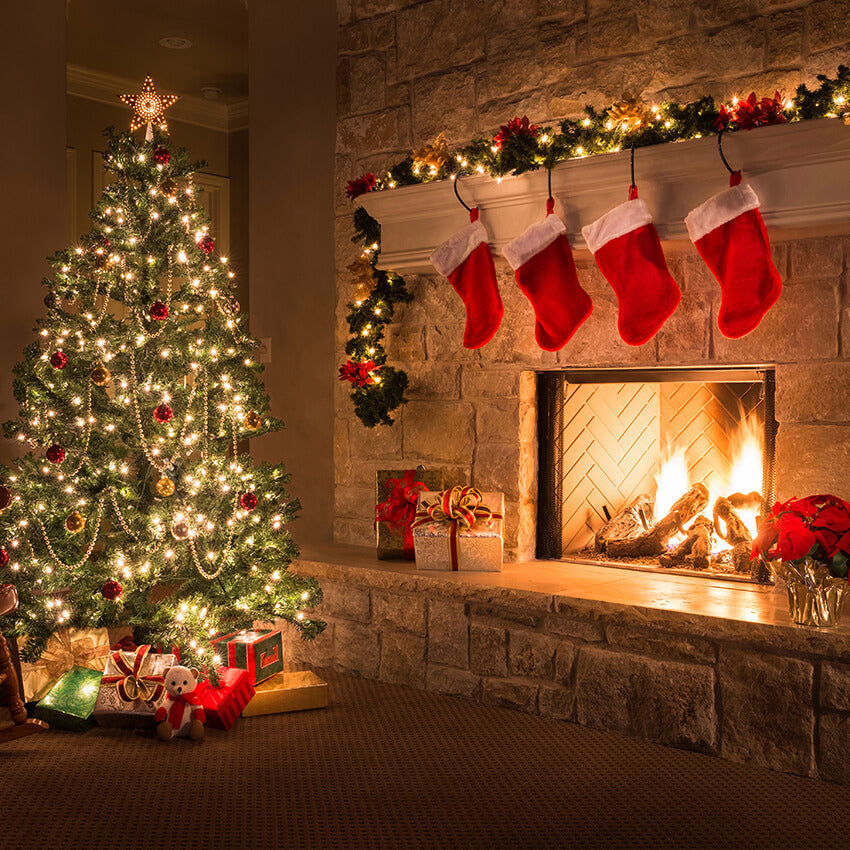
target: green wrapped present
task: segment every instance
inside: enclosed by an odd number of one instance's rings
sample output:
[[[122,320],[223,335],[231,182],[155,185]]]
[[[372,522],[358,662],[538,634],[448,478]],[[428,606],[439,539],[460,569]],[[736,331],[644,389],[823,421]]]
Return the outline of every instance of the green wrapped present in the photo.
[[[36,704],[35,716],[48,723],[52,728],[84,732],[94,725],[92,714],[99,691],[103,673],[96,670],[75,666],[64,674],[44,698]]]

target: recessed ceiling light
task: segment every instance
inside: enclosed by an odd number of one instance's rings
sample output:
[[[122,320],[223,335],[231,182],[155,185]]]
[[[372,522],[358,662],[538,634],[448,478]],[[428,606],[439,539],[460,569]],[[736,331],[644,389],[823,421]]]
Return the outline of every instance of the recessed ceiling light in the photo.
[[[165,37],[159,40],[160,45],[166,48],[180,50],[190,48],[194,45],[191,40],[181,37],[171,36],[173,37]]]

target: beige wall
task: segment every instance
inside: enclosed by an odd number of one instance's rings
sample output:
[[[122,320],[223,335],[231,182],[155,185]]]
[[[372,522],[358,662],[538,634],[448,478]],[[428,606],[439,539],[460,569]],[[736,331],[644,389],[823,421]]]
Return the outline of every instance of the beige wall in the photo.
[[[344,196],[345,181],[368,170],[378,172],[445,131],[451,147],[494,130],[517,114],[543,124],[579,114],[586,103],[603,109],[629,91],[652,103],[667,98],[686,101],[707,93],[723,99],[755,89],[762,97],[778,88],[792,94],[801,80],[812,85],[818,72],[834,75],[839,64],[850,64],[846,0],[719,2],[670,2],[666,0],[526,0],[475,2],[456,0],[345,0],[339,3],[338,104],[336,187],[336,363],[343,362],[351,284],[346,266],[357,254],[350,242],[352,205]],[[683,290],[682,304],[654,341],[634,349],[617,337],[615,295],[587,253],[576,257],[582,284],[594,300],[594,313],[559,354],[540,351],[533,340],[533,312],[503,262],[497,268],[506,317],[494,340],[476,353],[463,349],[463,305],[444,279],[434,275],[408,276],[415,302],[401,309],[387,334],[390,362],[409,372],[409,401],[392,428],[365,429],[355,417],[346,386],[338,385],[335,400],[335,540],[361,544],[372,543],[375,468],[400,469],[423,463],[444,468],[450,481],[506,492],[506,546],[511,558],[532,553],[535,509],[533,370],[574,365],[619,366],[674,364],[778,363],[778,495],[834,491],[850,498],[846,472],[850,449],[850,415],[844,390],[826,414],[809,400],[808,386],[823,389],[849,372],[847,339],[849,242],[845,237],[775,245],[774,255],[786,286],[781,300],[755,332],[738,341],[724,339],[716,329],[720,290],[694,249],[667,249],[671,270]]]
[[[44,258],[65,245],[67,230],[65,72],[65,0],[44,0],[36,4],[4,0],[0,6],[5,34],[0,81],[4,99],[4,128],[0,136],[0,181],[3,203],[0,209],[0,251],[3,257],[3,271],[0,277],[0,365],[0,422],[15,417],[18,404],[13,400],[11,366],[19,360],[23,347],[33,339],[34,320],[46,311],[42,300],[47,291],[39,282],[51,271]],[[8,441],[1,441],[0,457],[7,460],[15,450]]]
[[[298,541],[323,541],[331,538],[333,499],[332,420],[334,271],[333,266],[333,186],[335,14],[332,2],[264,1],[249,3],[250,73],[250,206],[251,328],[255,336],[271,338],[272,361],[263,374],[274,412],[288,424],[285,432],[252,441],[252,453],[258,458],[285,462],[294,476],[289,492],[300,498],[305,509],[293,532]]]

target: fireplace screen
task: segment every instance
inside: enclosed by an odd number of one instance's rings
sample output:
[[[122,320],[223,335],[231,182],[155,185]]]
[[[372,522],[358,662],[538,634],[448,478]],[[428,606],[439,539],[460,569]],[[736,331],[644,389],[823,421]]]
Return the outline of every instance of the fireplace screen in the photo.
[[[540,448],[537,555],[541,558],[557,558],[631,568],[755,581],[768,579],[749,556],[759,517],[774,497],[774,371],[765,367],[725,369],[677,370],[583,370],[543,373],[538,376]]]

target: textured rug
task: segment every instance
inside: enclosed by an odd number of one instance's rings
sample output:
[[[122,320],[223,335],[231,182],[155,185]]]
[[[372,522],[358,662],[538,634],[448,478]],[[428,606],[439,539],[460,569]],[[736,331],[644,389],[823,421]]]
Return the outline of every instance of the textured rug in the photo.
[[[159,742],[150,734],[98,729],[82,734],[49,731],[0,748],[0,847],[5,848],[279,848],[657,848],[840,848],[850,844],[850,810],[846,789],[628,739],[566,723],[386,684],[329,674],[331,704],[327,709],[239,720],[229,733],[209,729],[204,743]]]

